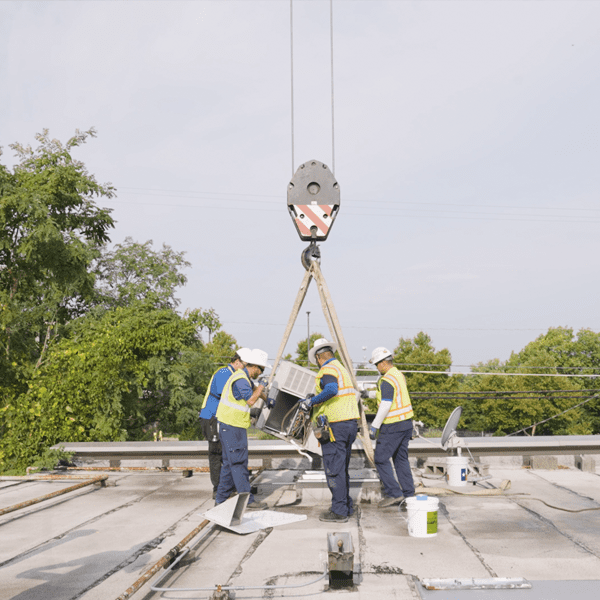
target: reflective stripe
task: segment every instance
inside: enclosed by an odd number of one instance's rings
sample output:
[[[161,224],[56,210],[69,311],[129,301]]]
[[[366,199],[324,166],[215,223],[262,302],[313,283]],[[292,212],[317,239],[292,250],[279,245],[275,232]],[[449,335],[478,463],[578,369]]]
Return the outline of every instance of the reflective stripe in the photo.
[[[205,408],[207,403],[208,398],[211,394],[212,382],[213,384],[214,379],[217,374],[221,369],[222,368],[218,368],[213,374],[210,381],[202,403],[201,410]],[[230,364],[228,365],[227,368],[230,372],[232,375],[235,371]],[[216,397],[218,396],[213,396]]]
[[[338,391],[337,395],[316,406],[313,412],[313,421],[316,421],[317,417],[325,414],[330,422],[335,422],[356,419],[360,418],[356,396],[349,374],[343,366],[335,359],[322,367],[317,376],[316,388],[317,394],[321,393],[321,378],[325,375],[330,375],[336,377],[338,385]]]
[[[238,370],[229,378],[223,390],[216,415],[218,421],[233,426],[247,429],[251,425],[250,412],[250,407],[245,400],[237,400],[233,394],[233,384],[237,381],[244,379],[251,385],[249,378],[244,370]]]
[[[392,385],[394,392],[394,397],[392,401],[392,406],[383,423],[388,424],[406,420],[414,416],[413,409],[403,373],[393,366],[386,374],[382,376],[378,382],[377,401],[378,407],[381,401],[381,383],[384,381]]]
[[[250,413],[250,408],[248,404],[244,401],[244,406],[237,402],[231,402],[228,397],[222,397],[220,402],[224,403],[228,407],[234,410],[237,410],[246,413]]]

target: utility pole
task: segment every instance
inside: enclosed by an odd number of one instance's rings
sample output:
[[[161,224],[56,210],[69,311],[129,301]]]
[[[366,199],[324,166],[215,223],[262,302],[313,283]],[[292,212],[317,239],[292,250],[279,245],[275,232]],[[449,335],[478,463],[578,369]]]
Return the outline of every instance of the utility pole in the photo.
[[[310,311],[306,311],[307,313],[307,367],[311,366],[310,365],[310,362],[308,358],[308,353],[310,349],[310,321],[309,314],[310,316]]]

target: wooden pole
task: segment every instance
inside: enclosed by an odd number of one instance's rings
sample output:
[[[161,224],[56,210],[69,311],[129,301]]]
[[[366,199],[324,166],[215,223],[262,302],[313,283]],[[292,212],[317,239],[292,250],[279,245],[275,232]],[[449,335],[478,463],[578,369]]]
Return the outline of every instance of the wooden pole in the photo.
[[[307,293],[308,288],[313,277],[312,270],[306,270],[304,277],[297,295],[280,345],[269,379],[269,385],[271,385],[275,373],[284,351],[294,325]]]
[[[324,277],[318,264],[315,260],[310,267],[317,284],[324,313],[331,331],[333,332],[339,348],[340,354],[353,383],[356,392],[357,402],[359,409],[361,425],[361,430],[359,434],[366,456],[373,467],[375,466],[374,459],[374,453],[370,437],[364,408],[360,394],[350,355],[349,355],[339,320],[329,291]]]

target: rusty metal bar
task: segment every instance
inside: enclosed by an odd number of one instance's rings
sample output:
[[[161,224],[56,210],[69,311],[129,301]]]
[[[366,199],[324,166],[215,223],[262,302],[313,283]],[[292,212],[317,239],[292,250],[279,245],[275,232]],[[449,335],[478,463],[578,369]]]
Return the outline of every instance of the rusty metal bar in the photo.
[[[159,471],[157,472],[166,471],[172,472],[183,471],[189,471],[206,473],[211,471],[209,467],[136,467],[132,466],[110,467],[86,466],[67,467],[67,470],[82,471],[108,471],[112,472],[131,471]]]
[[[0,510],[0,516],[53,498],[63,494],[71,492],[89,485],[96,484],[108,479],[108,475],[101,475],[91,479],[87,479],[69,487],[26,501],[1,509]],[[80,479],[80,477],[72,476],[57,476],[47,475],[49,476],[37,477],[22,477],[21,480],[39,481],[50,480],[60,480],[61,478],[65,480]]]
[[[158,561],[149,569],[145,572],[124,592],[115,600],[125,600],[129,598],[154,576],[160,569],[167,566],[181,551],[183,547],[197,535],[203,529],[211,522],[209,520],[205,520],[192,531]]]
[[[149,569],[145,572],[124,592],[115,600],[127,600],[155,575],[161,568],[166,567],[169,563],[175,559],[184,547],[189,542],[203,529],[212,522],[205,520],[201,523]],[[251,480],[253,482],[264,469],[260,467]]]

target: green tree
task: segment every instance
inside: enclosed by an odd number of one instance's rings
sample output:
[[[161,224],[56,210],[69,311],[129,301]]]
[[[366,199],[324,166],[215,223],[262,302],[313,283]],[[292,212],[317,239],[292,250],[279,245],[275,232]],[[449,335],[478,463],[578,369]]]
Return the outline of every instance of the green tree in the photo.
[[[460,390],[466,392],[495,392],[485,396],[473,396],[469,411],[465,415],[469,428],[495,431],[499,434],[513,432],[558,414],[576,404],[572,399],[561,397],[559,391],[564,390],[598,388],[598,380],[580,377],[561,377],[557,375],[574,375],[600,371],[600,336],[588,330],[583,330],[575,337],[571,328],[553,328],[525,346],[520,352],[513,352],[505,363],[497,359],[472,366],[472,371],[486,373],[531,373],[533,376],[482,375],[466,378]],[[568,412],[536,428],[532,433],[541,434],[587,434],[600,430],[600,402],[597,398],[580,408]],[[537,377],[532,374],[555,375],[551,377]],[[505,393],[509,391],[521,391],[519,395]]]
[[[44,449],[58,442],[79,441],[108,441],[139,438],[157,422],[164,431],[181,431],[196,421],[202,393],[215,365],[198,338],[199,313],[193,311],[183,318],[170,309],[156,309],[140,302],[129,306],[106,312],[99,318],[92,314],[78,319],[70,325],[70,336],[62,338],[50,349],[48,359],[31,377],[27,391],[2,407],[4,425],[0,445],[3,469],[22,469],[43,453]]]
[[[181,302],[175,295],[176,288],[186,284],[187,279],[181,270],[192,265],[184,259],[185,252],[174,251],[170,246],[163,244],[162,249],[155,251],[152,247],[153,241],[149,240],[142,244],[134,241],[131,237],[127,237],[122,244],[117,244],[112,250],[104,249],[96,264],[97,288],[101,303],[108,308],[128,305],[136,301],[145,302],[157,308],[176,308]]]
[[[449,372],[452,362],[451,354],[448,349],[436,351],[432,344],[430,336],[423,332],[419,332],[413,339],[400,338],[398,345],[393,352],[394,364],[399,370]],[[432,396],[419,398],[413,397],[413,406],[415,413],[415,418],[422,421],[429,427],[442,427],[454,406],[455,400]],[[457,391],[461,376],[448,376],[425,373],[405,373],[409,393],[418,392],[442,392]]]
[[[94,129],[84,132],[78,132],[64,144],[48,136],[48,129],[35,136],[39,144],[36,149],[18,144],[10,145],[20,161],[12,170],[0,164],[0,378],[4,399],[21,390],[34,370],[42,365],[49,350],[65,323],[84,312],[93,296],[94,277],[88,269],[96,253],[95,247],[108,241],[108,230],[114,225],[108,209],[98,208],[93,199],[99,197],[113,197],[112,185],[100,185],[80,161],[75,160],[70,153],[95,133]]]

